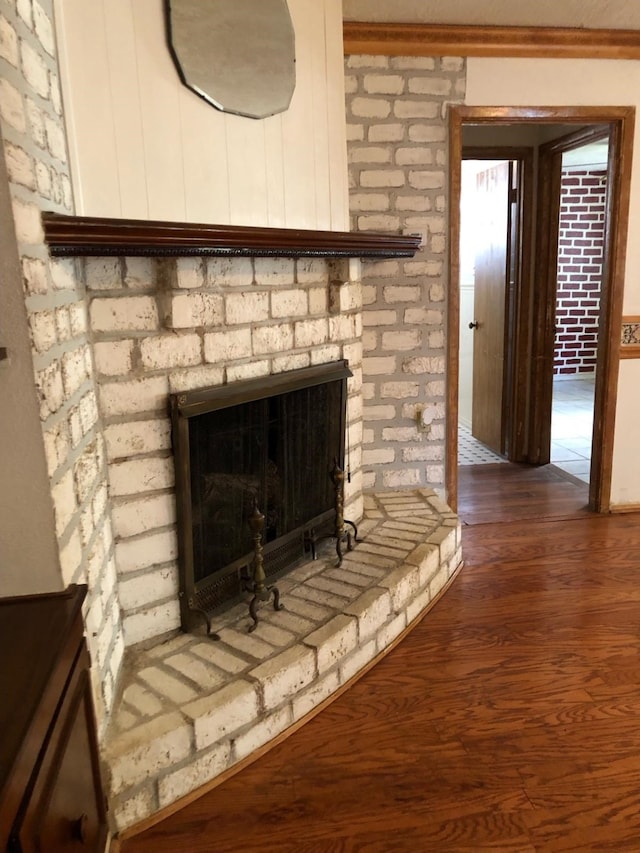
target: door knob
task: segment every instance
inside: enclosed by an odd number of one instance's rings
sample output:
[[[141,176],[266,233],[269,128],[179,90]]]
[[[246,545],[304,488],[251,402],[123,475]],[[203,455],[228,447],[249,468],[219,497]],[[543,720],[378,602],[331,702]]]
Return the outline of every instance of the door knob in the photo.
[[[471,321],[473,322],[469,322],[468,327],[470,329],[476,329],[479,327],[479,323],[476,321]]]

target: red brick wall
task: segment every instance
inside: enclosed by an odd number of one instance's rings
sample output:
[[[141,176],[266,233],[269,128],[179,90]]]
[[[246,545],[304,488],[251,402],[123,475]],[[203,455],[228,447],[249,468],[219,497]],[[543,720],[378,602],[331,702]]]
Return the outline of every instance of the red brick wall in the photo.
[[[560,218],[556,316],[557,329],[554,366],[554,375],[567,375],[594,372],[596,362],[597,330],[602,272],[602,262],[606,184],[604,180],[606,169],[579,170],[563,172]]]

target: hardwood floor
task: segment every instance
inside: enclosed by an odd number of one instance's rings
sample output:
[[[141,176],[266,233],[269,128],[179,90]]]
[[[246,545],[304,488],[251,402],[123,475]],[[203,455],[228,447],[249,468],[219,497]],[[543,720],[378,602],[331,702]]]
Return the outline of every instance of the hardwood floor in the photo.
[[[640,515],[545,517],[553,500],[543,495],[541,508],[529,497],[528,512],[501,524],[479,523],[464,528],[465,568],[440,602],[397,648],[329,708],[253,765],[165,821],[122,844],[123,853],[399,853],[614,853],[638,853],[640,846]],[[499,506],[505,481],[499,481],[482,499]]]

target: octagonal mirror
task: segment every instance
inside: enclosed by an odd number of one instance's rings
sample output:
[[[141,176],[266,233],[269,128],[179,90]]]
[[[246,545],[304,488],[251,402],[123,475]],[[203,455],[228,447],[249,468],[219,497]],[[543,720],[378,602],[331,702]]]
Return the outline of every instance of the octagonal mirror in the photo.
[[[168,38],[175,63],[185,85],[218,109],[251,118],[263,118],[287,110],[295,87],[295,40],[293,26],[286,0],[166,0]]]

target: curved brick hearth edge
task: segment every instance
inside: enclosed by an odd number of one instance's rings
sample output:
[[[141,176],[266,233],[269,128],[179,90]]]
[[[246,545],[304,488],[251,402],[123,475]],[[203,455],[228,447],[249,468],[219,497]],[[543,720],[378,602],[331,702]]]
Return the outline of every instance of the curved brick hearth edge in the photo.
[[[234,607],[217,626],[220,643],[201,636],[182,634],[146,650],[133,652],[126,661],[120,701],[103,746],[113,830],[126,837],[155,822],[234,773],[299,727],[371,667],[426,613],[461,566],[461,532],[458,518],[431,489],[389,492],[365,496],[365,515],[360,527],[361,539],[337,569],[333,550],[294,569],[279,585],[287,609],[276,613],[266,605],[260,611],[261,621],[253,635],[245,632],[250,623],[245,605]]]

